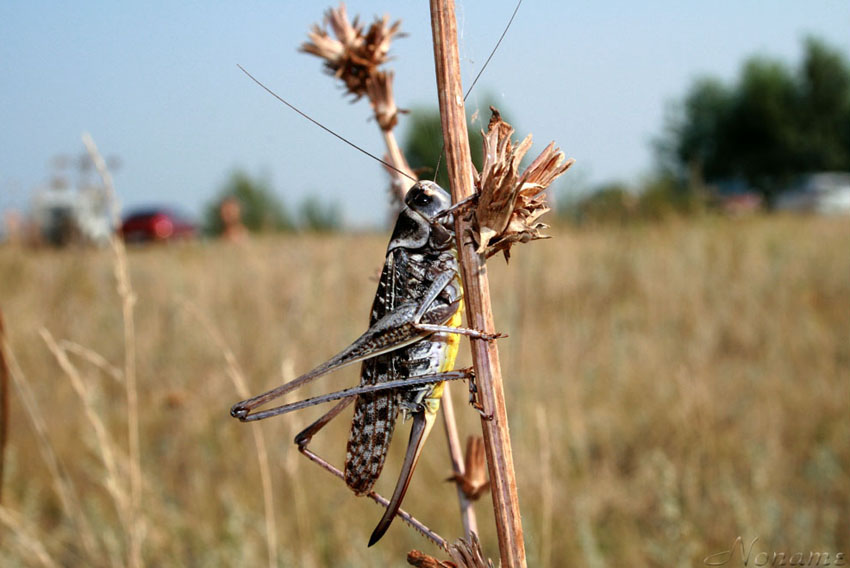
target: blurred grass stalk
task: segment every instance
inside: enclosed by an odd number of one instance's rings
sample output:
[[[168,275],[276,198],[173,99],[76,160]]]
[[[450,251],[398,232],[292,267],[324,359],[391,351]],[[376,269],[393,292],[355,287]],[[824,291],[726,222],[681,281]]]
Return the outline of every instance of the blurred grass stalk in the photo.
[[[73,526],[87,557],[94,558],[101,556],[94,532],[85,514],[78,495],[67,469],[60,460],[50,437],[47,423],[29,383],[16,359],[13,351],[7,344],[5,349],[9,370],[19,396],[35,432],[40,452],[50,474],[50,478],[63,509],[68,516]],[[32,548],[26,544],[29,540],[26,530],[23,534],[23,541],[25,548]],[[10,521],[16,517],[8,511],[4,518]],[[20,526],[20,523],[12,523]]]
[[[127,524],[129,541],[128,564],[131,568],[140,568],[142,564],[142,546],[146,530],[142,509],[142,478],[140,448],[138,390],[136,374],[136,344],[134,318],[134,307],[136,300],[129,275],[126,250],[123,240],[114,231],[109,239],[114,255],[114,272],[122,308],[124,343],[124,382],[126,390],[129,481],[129,504],[127,508]],[[99,175],[111,205],[113,227],[120,227],[120,207],[111,174],[90,133],[83,133],[82,140]]]

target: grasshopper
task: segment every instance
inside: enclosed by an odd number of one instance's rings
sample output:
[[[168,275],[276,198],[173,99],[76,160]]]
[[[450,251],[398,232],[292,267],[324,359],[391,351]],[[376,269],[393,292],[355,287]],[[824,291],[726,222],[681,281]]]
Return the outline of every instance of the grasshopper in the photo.
[[[230,414],[242,421],[254,421],[334,400],[341,400],[333,408],[294,438],[302,454],[344,478],[346,484],[358,495],[369,494],[382,471],[398,414],[412,419],[410,438],[396,486],[382,517],[371,535],[369,546],[375,544],[387,530],[399,509],[425,441],[438,413],[445,380],[469,379],[471,392],[473,388],[471,370],[453,371],[461,334],[488,341],[500,337],[461,327],[462,293],[450,195],[436,183],[420,180],[409,190],[393,231],[372,308],[368,330],[340,353],[303,375],[270,391],[235,404]],[[353,401],[355,405],[343,474],[307,448],[313,436]],[[259,407],[337,369],[358,362],[362,363],[360,386],[265,410],[254,411]]]

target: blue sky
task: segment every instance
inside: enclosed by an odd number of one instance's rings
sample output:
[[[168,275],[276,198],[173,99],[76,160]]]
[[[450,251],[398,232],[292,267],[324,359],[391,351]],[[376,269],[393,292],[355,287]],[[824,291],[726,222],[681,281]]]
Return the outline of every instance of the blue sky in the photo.
[[[380,224],[385,218],[385,175],[378,165],[300,118],[253,84],[235,65],[241,64],[290,102],[371,152],[383,154],[382,142],[365,100],[352,106],[321,70],[319,60],[295,51],[328,4],[307,2],[50,2],[5,0],[0,7],[0,210],[27,207],[33,189],[48,181],[50,159],[57,154],[80,155],[82,131],[90,132],[104,154],[120,156],[123,165],[114,173],[122,205],[175,204],[194,214],[215,194],[231,170],[238,167],[269,177],[279,195],[292,206],[314,191],[342,205],[347,221],[355,225]],[[467,104],[472,111],[492,96],[521,134],[533,132],[538,150],[553,139],[577,162],[561,189],[568,190],[613,180],[634,181],[652,169],[651,140],[660,132],[668,103],[682,96],[694,78],[708,74],[732,81],[745,57],[759,53],[797,63],[807,34],[820,37],[850,56],[850,2],[821,1],[608,2],[578,3],[525,1],[514,24]],[[395,92],[401,107],[436,106],[427,2],[349,2],[348,11],[368,21],[388,10],[409,35],[394,43]],[[465,84],[478,72],[513,10],[513,3],[460,2],[458,6]]]

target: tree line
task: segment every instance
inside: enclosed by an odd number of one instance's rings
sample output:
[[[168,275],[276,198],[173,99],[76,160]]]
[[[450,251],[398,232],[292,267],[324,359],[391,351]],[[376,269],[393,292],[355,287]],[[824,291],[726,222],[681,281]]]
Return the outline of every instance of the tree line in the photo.
[[[563,195],[558,212],[561,218],[576,222],[624,222],[634,219],[654,220],[674,215],[692,215],[712,208],[712,200],[724,187],[735,186],[760,194],[768,209],[782,190],[788,188],[798,175],[820,171],[850,171],[850,65],[841,51],[814,37],[806,38],[803,59],[795,66],[764,55],[751,57],[742,64],[737,78],[729,84],[711,76],[695,80],[682,99],[671,106],[654,146],[657,161],[653,173],[636,186],[615,182],[593,188],[578,199]],[[207,231],[216,235],[223,228],[217,211],[223,199],[234,196],[241,205],[244,224],[250,230],[297,230],[328,231],[343,228],[340,205],[310,198],[301,203],[294,214],[279,200],[267,180],[237,170],[205,210],[204,223]],[[439,113],[431,108],[413,111],[403,147],[409,162],[422,176],[433,177],[442,146]],[[477,166],[481,160],[480,128],[470,127],[470,144]],[[444,168],[436,173],[437,183],[446,184]]]
[[[764,195],[768,203],[798,175],[818,171],[850,171],[850,66],[840,51],[815,38],[808,38],[805,43],[804,57],[798,66],[792,67],[781,61],[763,56],[752,57],[743,64],[737,81],[731,85],[710,77],[697,80],[667,123],[658,144],[661,162],[667,173],[696,187],[706,183],[739,179]]]

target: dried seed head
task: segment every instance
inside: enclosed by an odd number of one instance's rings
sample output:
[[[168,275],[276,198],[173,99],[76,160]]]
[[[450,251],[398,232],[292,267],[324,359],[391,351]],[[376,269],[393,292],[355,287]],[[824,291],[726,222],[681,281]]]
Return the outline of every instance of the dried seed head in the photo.
[[[565,160],[564,154],[552,143],[519,175],[519,164],[531,145],[532,138],[530,134],[516,146],[511,140],[514,129],[502,120],[498,110],[490,106],[492,114],[487,131],[484,135],[484,164],[476,182],[479,198],[475,211],[473,235],[478,246],[477,252],[489,257],[501,250],[508,260],[510,248],[515,244],[548,237],[539,232],[548,226],[537,221],[543,214],[549,211],[544,190],[574,163],[573,159]]]
[[[380,71],[379,67],[389,60],[388,55],[393,37],[405,35],[400,32],[401,20],[389,24],[389,16],[377,17],[366,31],[357,17],[350,21],[345,6],[342,2],[338,8],[327,10],[322,25],[314,25],[308,39],[299,50],[323,58],[325,71],[344,83],[346,91],[356,101],[365,95],[369,100],[376,120],[383,133],[387,149],[386,162],[392,166],[388,169],[392,178],[391,197],[395,210],[400,203],[416,176],[405,159],[393,133],[399,114],[407,113],[396,106],[393,95],[393,76],[391,72]]]
[[[486,463],[486,456],[484,442],[483,438],[479,436],[469,436],[467,442],[465,457],[465,470],[463,475],[454,474],[450,479],[459,484],[461,490],[469,501],[478,500],[481,496],[489,487],[488,473]]]
[[[459,539],[453,544],[449,546],[449,552],[452,559],[459,568],[493,568],[493,563],[484,556],[478,536],[473,531],[468,541],[465,539]]]
[[[339,7],[326,12],[323,26],[315,25],[309,35],[309,41],[301,45],[300,50],[317,56],[325,60],[325,67],[328,73],[343,81],[348,92],[357,100],[367,93],[369,80],[377,73],[377,68],[388,60],[388,54],[393,36],[399,34],[401,20],[390,25],[388,16],[376,19],[365,33],[357,17],[349,21],[345,5],[341,3]],[[334,37],[327,31],[329,27]]]
[[[409,552],[407,558],[408,564],[421,568],[493,568],[493,562],[485,558],[481,548],[480,542],[476,534],[472,533],[468,542],[464,539],[459,539],[453,544],[449,546],[450,561],[442,561],[436,558],[416,550]]]

